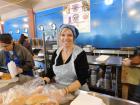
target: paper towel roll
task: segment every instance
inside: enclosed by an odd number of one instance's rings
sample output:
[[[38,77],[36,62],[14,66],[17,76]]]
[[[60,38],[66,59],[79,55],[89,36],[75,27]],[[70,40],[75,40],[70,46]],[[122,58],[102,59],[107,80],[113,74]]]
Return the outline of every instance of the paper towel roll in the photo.
[[[14,78],[17,74],[17,69],[16,65],[14,61],[10,61],[8,64],[8,69],[12,78]]]

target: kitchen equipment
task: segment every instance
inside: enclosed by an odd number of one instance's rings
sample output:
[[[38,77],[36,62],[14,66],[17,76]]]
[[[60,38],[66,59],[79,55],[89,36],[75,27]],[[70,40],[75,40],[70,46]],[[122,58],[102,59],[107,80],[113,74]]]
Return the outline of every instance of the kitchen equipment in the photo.
[[[93,50],[93,49],[92,45],[85,45],[83,48],[84,51],[87,52],[92,52]]]

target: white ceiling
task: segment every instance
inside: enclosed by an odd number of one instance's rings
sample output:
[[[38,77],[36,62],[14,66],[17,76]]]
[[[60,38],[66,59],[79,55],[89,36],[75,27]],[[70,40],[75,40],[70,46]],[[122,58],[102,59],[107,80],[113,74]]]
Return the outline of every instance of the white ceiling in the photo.
[[[0,15],[2,19],[2,20],[6,20],[12,18],[19,17],[17,16],[22,16],[27,14],[27,10],[30,9],[32,9],[32,7],[35,12],[47,9],[56,7],[61,6],[63,6],[72,2],[81,1],[79,0],[0,0]]]

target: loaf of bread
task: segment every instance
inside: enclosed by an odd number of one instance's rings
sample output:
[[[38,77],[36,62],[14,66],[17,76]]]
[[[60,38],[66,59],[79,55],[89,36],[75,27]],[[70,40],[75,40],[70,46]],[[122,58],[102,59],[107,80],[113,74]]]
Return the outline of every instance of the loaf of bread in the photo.
[[[34,94],[29,97],[28,98],[25,103],[25,105],[59,105],[58,102],[50,100],[48,97],[48,96],[41,94]]]
[[[3,73],[3,75],[1,77],[2,80],[10,80],[11,79],[11,75],[8,73]]]
[[[25,105],[25,102],[28,97],[24,96],[17,98],[12,101],[9,105]]]
[[[35,95],[27,96],[22,96],[13,100],[14,101],[10,102],[11,103],[7,105],[58,105],[58,103],[54,102],[49,100],[48,96],[39,94],[33,94]]]
[[[25,104],[28,105],[42,105],[40,104],[45,105],[46,105],[46,104],[48,101],[48,96],[40,94],[35,94],[31,96],[26,100]]]

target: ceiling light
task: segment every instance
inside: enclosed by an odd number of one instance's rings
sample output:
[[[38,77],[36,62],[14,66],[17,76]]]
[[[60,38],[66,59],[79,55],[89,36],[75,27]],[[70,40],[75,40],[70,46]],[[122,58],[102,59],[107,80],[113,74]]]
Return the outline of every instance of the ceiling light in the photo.
[[[23,19],[24,22],[28,22],[28,18],[26,17],[24,18]]]
[[[135,9],[133,9],[128,12],[129,16],[135,16],[137,14],[137,10]]]
[[[112,5],[113,4],[113,0],[104,0],[105,5]]]
[[[4,24],[4,21],[0,21],[0,24]]]

